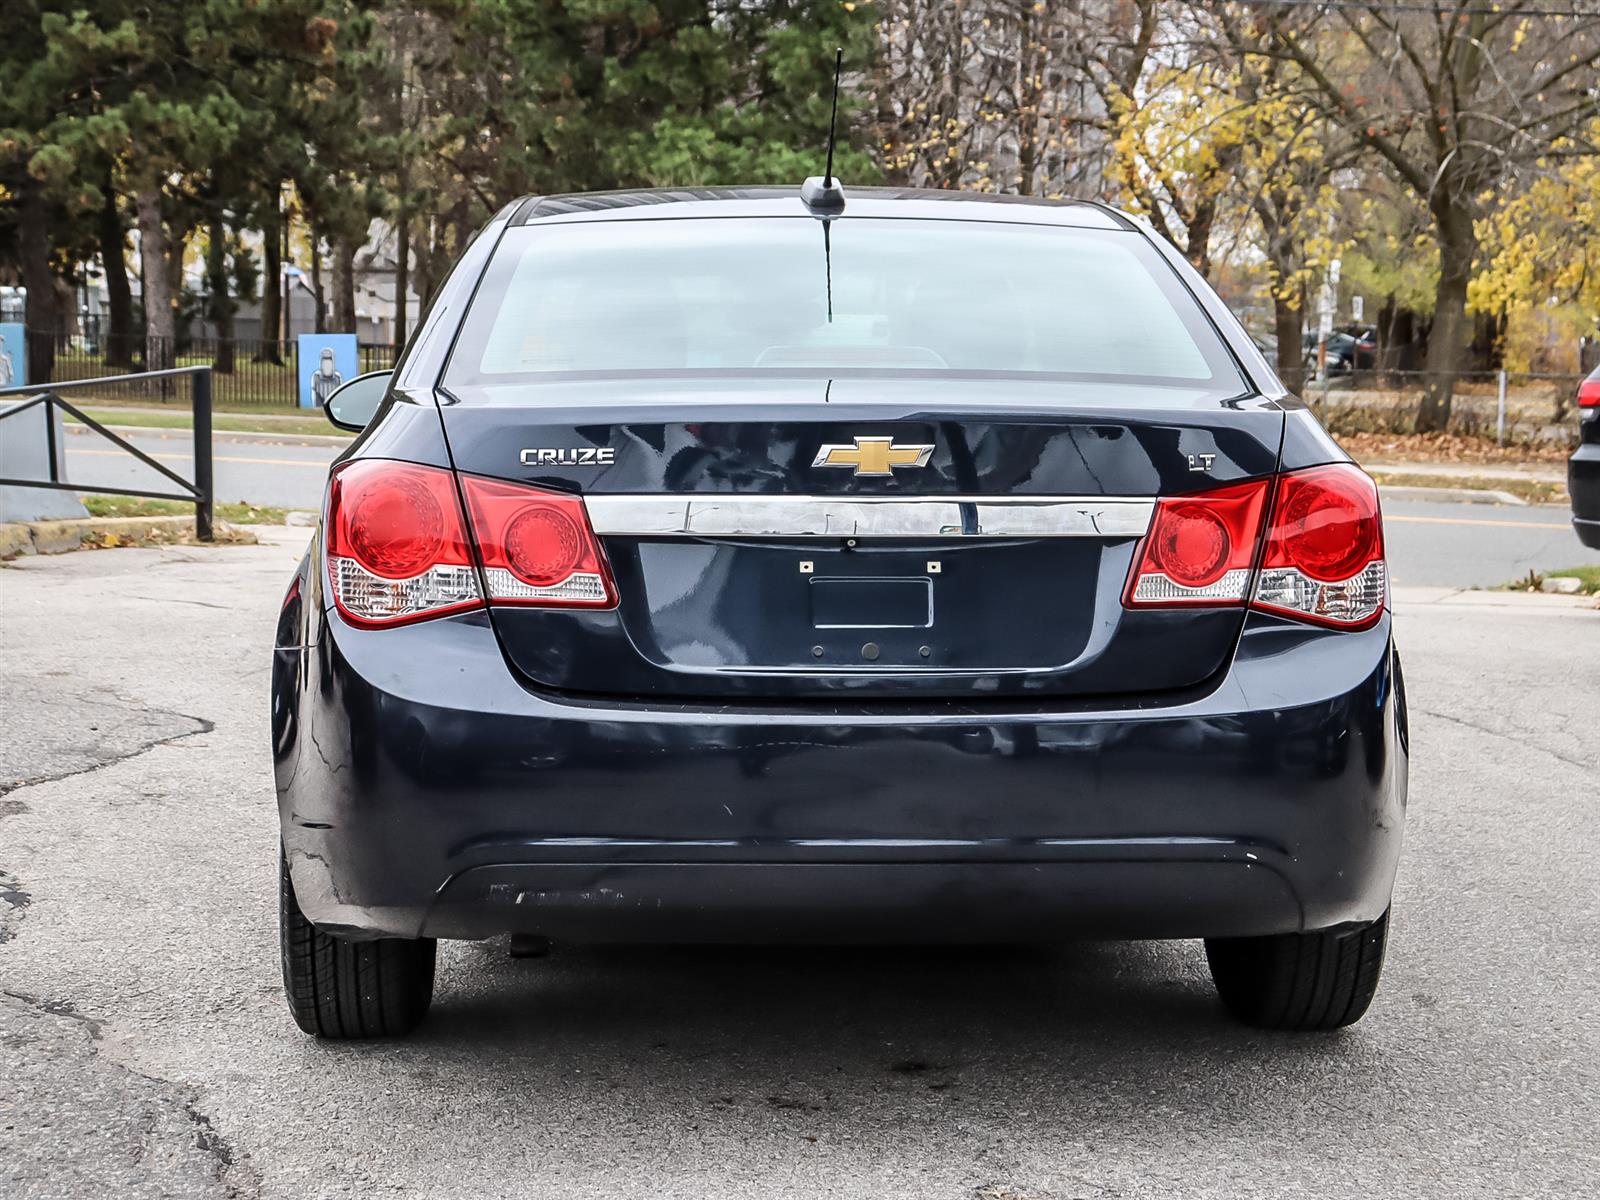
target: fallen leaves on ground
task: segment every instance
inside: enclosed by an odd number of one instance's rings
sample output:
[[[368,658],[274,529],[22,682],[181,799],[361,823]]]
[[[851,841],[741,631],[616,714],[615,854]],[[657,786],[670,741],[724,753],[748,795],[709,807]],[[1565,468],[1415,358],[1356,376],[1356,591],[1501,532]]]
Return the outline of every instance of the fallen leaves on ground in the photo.
[[[158,526],[126,532],[96,531],[84,535],[81,541],[81,549],[111,549],[125,547],[145,547],[175,545],[197,546],[222,544],[253,545],[259,543],[254,533],[219,522],[214,525],[212,542],[205,543],[198,540],[192,527],[177,530]]]
[[[1358,462],[1382,461],[1474,463],[1510,465],[1565,463],[1571,450],[1557,443],[1527,443],[1500,447],[1492,440],[1450,433],[1423,433],[1409,434],[1353,432],[1336,435],[1336,439]]]

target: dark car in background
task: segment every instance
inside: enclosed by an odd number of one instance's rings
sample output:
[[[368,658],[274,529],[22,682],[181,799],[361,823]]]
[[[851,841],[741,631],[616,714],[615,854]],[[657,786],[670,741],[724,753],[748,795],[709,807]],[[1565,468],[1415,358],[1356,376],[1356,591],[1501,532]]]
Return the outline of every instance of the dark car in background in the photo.
[[[1308,369],[1316,369],[1320,364],[1328,375],[1348,374],[1354,371],[1375,369],[1377,359],[1377,344],[1375,330],[1358,327],[1332,331],[1323,339],[1312,333],[1305,336],[1305,361]]]
[[[1569,491],[1572,501],[1574,527],[1581,542],[1587,547],[1600,549],[1600,366],[1580,386],[1577,400],[1580,414],[1580,444],[1569,461],[1568,473]]]
[[[772,187],[524,198],[504,208],[465,251],[394,372],[348,383],[328,404],[331,418],[365,431],[331,469],[321,525],[289,588],[278,623],[271,695],[279,817],[281,950],[288,1005],[302,1029],[328,1038],[401,1034],[429,1007],[437,938],[594,942],[1037,942],[1071,938],[1203,938],[1220,999],[1240,1020],[1275,1029],[1328,1029],[1360,1019],[1378,986],[1406,802],[1408,737],[1376,488],[1281,383],[1214,292],[1174,249],[1122,214],[1095,204],[869,189],[842,197],[811,182],[804,191]]]

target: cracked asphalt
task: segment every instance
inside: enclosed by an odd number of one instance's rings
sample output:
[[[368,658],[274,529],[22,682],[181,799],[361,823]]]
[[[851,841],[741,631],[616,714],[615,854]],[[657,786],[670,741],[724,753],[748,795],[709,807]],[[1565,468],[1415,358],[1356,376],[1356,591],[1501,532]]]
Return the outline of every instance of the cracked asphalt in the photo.
[[[260,547],[123,550],[20,561],[0,574],[0,1197],[804,1197],[1031,1200],[1089,1197],[1569,1197],[1600,1195],[1600,725],[1600,614],[1553,598],[1401,592],[1398,622],[1412,704],[1412,802],[1385,980],[1368,1019],[1344,1033],[1310,1037],[1259,1034],[1229,1024],[1213,998],[1197,943],[1083,945],[1027,951],[568,949],[545,960],[510,960],[504,941],[444,947],[434,1012],[415,1038],[394,1044],[320,1045],[295,1031],[282,1005],[275,932],[275,827],[267,749],[268,650],[276,607],[305,534],[288,529]]]

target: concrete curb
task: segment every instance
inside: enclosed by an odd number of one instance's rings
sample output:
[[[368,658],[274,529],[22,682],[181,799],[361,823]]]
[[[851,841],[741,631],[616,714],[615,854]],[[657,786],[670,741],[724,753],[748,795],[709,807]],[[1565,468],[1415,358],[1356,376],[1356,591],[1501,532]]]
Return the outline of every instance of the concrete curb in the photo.
[[[216,430],[213,437],[214,443],[232,441],[246,443],[308,446],[346,446],[354,439],[350,436],[274,433]],[[191,446],[193,439],[192,431],[186,428],[109,425],[104,428],[125,438],[135,435],[180,441]],[[94,431],[80,424],[68,423],[63,427],[68,434],[93,435]]]
[[[1506,608],[1543,611],[1581,609],[1600,610],[1600,597],[1580,595],[1440,587],[1398,587],[1393,590],[1396,607],[1402,612],[1422,607],[1445,606],[1451,607]]]
[[[194,518],[190,516],[147,516],[143,517],[102,517],[0,524],[0,560],[22,555],[67,553],[82,548],[86,541],[115,538],[115,545],[169,544],[194,534]],[[216,521],[217,532],[236,544],[254,544],[257,539],[253,533]]]
[[[1432,487],[1408,485],[1398,485],[1379,483],[1380,497],[1396,500],[1426,501],[1450,503],[1487,504],[1529,507],[1529,502],[1508,492],[1496,490],[1449,487]]]

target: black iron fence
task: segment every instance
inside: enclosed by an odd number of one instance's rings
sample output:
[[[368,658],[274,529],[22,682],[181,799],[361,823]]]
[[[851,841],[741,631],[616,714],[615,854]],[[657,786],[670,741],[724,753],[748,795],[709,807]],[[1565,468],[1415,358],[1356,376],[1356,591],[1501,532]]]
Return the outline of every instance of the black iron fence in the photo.
[[[0,478],[0,485],[77,492],[85,488],[60,479],[55,409],[61,411],[146,465],[180,490],[163,492],[94,484],[94,492],[195,503],[197,539],[213,541],[214,489],[212,449],[212,372],[208,366],[193,366],[134,375],[0,388],[0,420],[12,418],[38,407],[43,407],[47,458],[46,479]],[[194,478],[189,481],[90,417],[58,393],[74,390],[81,398],[106,385],[150,387],[158,394],[177,397],[184,379],[189,381],[189,399],[192,415]]]
[[[212,370],[214,402],[219,408],[292,407],[299,403],[299,358],[297,341],[239,339],[185,338],[166,348],[162,357],[176,368],[208,367]],[[159,403],[174,402],[171,382],[152,377],[140,385],[118,373],[143,374],[147,350],[144,338],[129,346],[114,345],[109,337],[42,333],[28,330],[30,383],[96,381],[82,398]],[[394,366],[396,347],[384,343],[358,345],[359,374]],[[50,366],[48,380],[41,378],[44,365]]]

